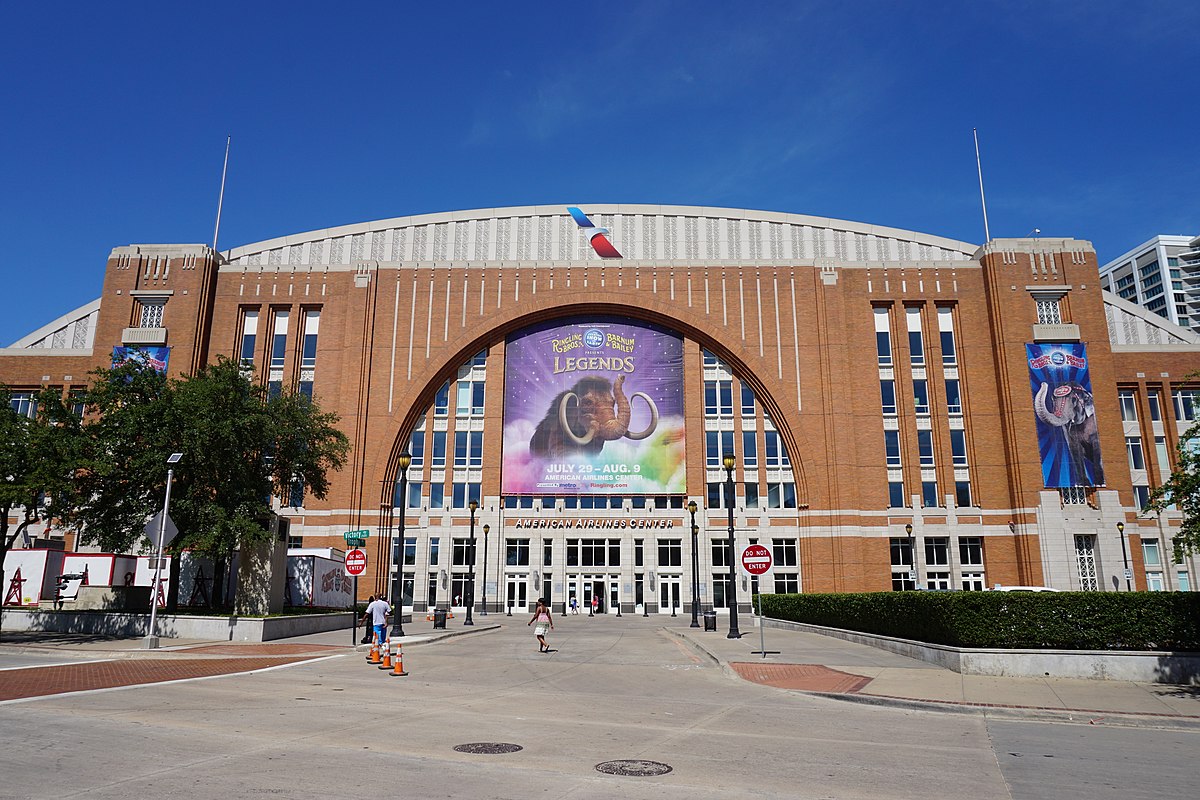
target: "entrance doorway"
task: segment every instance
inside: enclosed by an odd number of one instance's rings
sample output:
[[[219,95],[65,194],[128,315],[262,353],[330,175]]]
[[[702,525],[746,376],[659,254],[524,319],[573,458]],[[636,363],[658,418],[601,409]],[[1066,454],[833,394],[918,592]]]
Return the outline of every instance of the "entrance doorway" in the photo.
[[[681,609],[681,577],[677,575],[659,575],[659,613],[671,613],[673,608],[677,614]]]
[[[592,608],[593,597],[596,601],[595,613],[599,614],[610,613],[615,613],[620,600],[619,589],[619,575],[584,575],[581,580],[582,590],[582,601],[581,610],[586,610]]]
[[[506,606],[515,611],[524,612],[529,610],[528,605],[528,576],[523,574],[510,574],[505,576],[506,584]]]

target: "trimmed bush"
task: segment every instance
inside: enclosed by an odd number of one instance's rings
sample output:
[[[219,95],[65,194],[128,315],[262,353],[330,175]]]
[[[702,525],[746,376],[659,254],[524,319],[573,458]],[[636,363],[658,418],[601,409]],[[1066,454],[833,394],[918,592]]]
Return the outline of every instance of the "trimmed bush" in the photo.
[[[1135,593],[1086,592],[910,592],[762,595],[763,614],[772,618],[964,648],[1193,651],[1200,651],[1200,593],[1139,592]]]

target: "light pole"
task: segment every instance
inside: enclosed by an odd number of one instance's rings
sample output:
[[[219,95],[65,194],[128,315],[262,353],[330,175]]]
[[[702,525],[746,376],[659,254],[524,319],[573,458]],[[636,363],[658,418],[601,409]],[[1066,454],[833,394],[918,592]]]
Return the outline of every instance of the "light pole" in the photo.
[[[482,527],[485,543],[483,581],[484,582],[480,615],[488,615],[486,598],[487,580],[488,554],[488,537],[490,530],[490,525],[486,524]]]
[[[741,638],[738,626],[736,589],[734,525],[734,505],[735,491],[733,475],[736,461],[734,455],[726,455],[723,460],[723,464],[727,473],[726,487],[727,491],[725,500],[728,508],[728,543],[727,556],[729,564],[729,609],[730,613],[728,638],[733,639]]]
[[[695,628],[701,627],[698,619],[699,613],[698,582],[698,528],[695,517],[698,506],[693,500],[688,502],[687,509],[691,515],[692,553],[692,618],[690,627]]]
[[[400,505],[399,526],[397,537],[397,546],[393,548],[393,565],[395,572],[392,588],[392,599],[394,606],[393,626],[390,634],[395,637],[404,637],[402,625],[403,599],[400,589],[402,585],[402,574],[401,570],[402,562],[401,554],[403,550],[407,505],[407,470],[411,464],[412,458],[408,451],[403,451],[398,458],[398,464],[400,471]]]
[[[474,599],[474,575],[476,555],[475,516],[478,506],[478,501],[471,500],[468,505],[470,512],[470,546],[469,569],[466,604],[466,615],[463,626],[473,626],[472,610]]]
[[[1127,591],[1132,592],[1131,581],[1131,572],[1129,566],[1128,557],[1124,532],[1125,526],[1123,522],[1118,522],[1116,525],[1122,546],[1122,550],[1125,572]]]
[[[159,523],[159,527],[154,574],[150,597],[151,610],[149,623],[146,637],[144,644],[144,649],[156,649],[159,645],[159,639],[156,634],[156,624],[157,598],[161,572],[166,524],[168,517],[169,506],[173,477],[173,465],[168,471],[163,510]],[[182,457],[183,453],[172,453],[167,460],[168,465],[178,464]]]
[[[915,544],[915,540],[913,536],[913,527],[911,523],[905,524],[905,531],[909,539],[910,551],[910,565],[909,578],[913,585],[914,590],[917,586],[916,579],[916,567]]]

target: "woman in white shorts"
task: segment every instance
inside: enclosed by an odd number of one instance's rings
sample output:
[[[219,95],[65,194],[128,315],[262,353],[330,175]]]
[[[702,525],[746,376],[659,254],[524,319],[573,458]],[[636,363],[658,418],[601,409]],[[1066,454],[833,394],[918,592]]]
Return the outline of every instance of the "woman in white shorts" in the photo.
[[[533,616],[528,625],[534,626],[534,631],[539,644],[539,652],[549,652],[549,647],[545,639],[546,633],[554,627],[551,613],[544,599],[539,598]]]

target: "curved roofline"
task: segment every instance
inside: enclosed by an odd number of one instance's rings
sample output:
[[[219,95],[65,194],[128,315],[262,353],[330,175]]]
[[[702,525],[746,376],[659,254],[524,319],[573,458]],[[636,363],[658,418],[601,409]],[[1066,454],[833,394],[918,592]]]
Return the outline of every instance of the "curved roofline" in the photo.
[[[224,251],[223,255],[228,260],[285,246],[374,231],[480,219],[531,216],[567,216],[567,205],[578,206],[590,214],[692,216],[772,222],[846,231],[914,242],[959,252],[969,257],[978,250],[979,245],[920,232],[859,222],[793,213],[722,207],[644,204],[564,203],[556,205],[497,207],[403,216],[313,230],[250,243]]]
[[[63,315],[49,323],[26,335],[9,346],[9,348],[26,348],[71,323],[95,312],[100,308],[101,298],[95,299]]]

